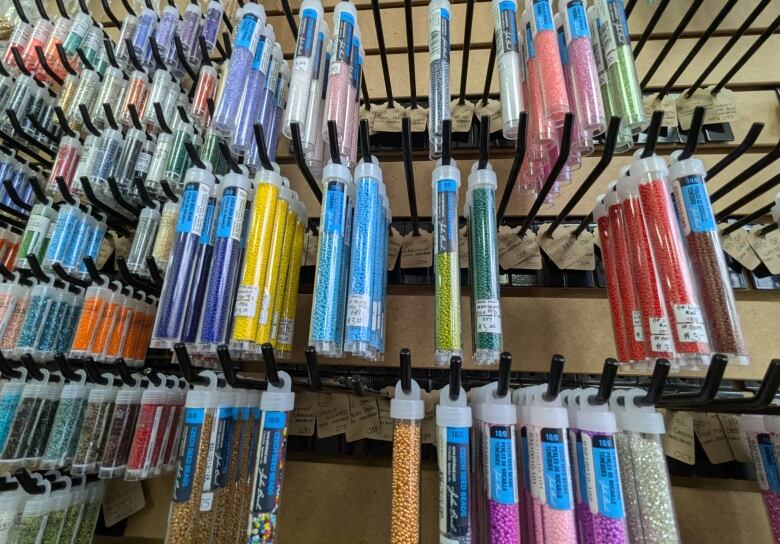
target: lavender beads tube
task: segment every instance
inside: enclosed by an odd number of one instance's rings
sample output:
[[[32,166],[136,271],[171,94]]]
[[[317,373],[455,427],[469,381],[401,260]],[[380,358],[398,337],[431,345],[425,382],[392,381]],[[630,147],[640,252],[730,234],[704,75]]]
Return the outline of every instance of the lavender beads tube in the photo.
[[[281,125],[287,102],[287,98],[289,87],[288,85],[290,76],[290,71],[286,61],[282,60],[280,77],[279,75],[276,90],[276,101],[274,109],[274,114],[269,128],[271,137],[267,142],[267,153],[271,161],[275,161],[276,159],[278,144],[281,133]]]
[[[269,29],[272,36],[273,32],[268,25],[261,32],[260,36],[242,98],[239,113],[230,144],[231,151],[236,154],[246,154],[254,138],[253,125],[256,119],[257,113],[266,81],[266,74],[268,63],[270,59],[272,38],[269,43]]]
[[[260,32],[265,22],[265,10],[260,6],[249,2],[241,10],[241,17],[234,42],[232,55],[230,59],[223,92],[219,103],[216,108],[212,126],[218,133],[228,136],[233,132],[242,96],[250,69]]]
[[[220,28],[222,17],[224,11],[222,6],[219,2],[212,0],[207,7],[205,15],[205,21],[203,26],[202,35],[206,44],[208,52],[211,52],[215,46],[217,41],[217,37]]]
[[[203,301],[209,276],[214,247],[213,231],[217,202],[217,197],[210,197],[207,204],[206,215],[196,254],[196,260],[193,267],[192,289],[188,298],[189,303],[186,312],[181,335],[181,341],[190,344],[196,342],[199,322],[203,307]]]
[[[179,339],[182,327],[185,309],[188,302],[193,274],[193,265],[204,225],[208,200],[216,182],[210,171],[192,167],[187,173],[176,226],[176,240],[168,262],[163,289],[159,303],[151,346],[169,348]]]
[[[264,87],[261,92],[259,105],[256,114],[255,122],[261,124],[267,145],[272,138],[271,131],[271,126],[273,118],[275,114],[276,100],[276,93],[278,82],[281,72],[281,64],[283,60],[281,49],[278,43],[274,43],[272,50],[272,55]]]
[[[158,46],[158,50],[163,61],[166,65],[173,66],[176,56],[174,47],[174,35],[175,35],[179,18],[179,13],[177,8],[169,5],[164,8],[159,21],[155,38]]]
[[[206,289],[204,309],[201,320],[199,339],[199,350],[207,352],[214,351],[217,345],[228,342],[228,327],[232,312],[234,297],[239,276],[242,247],[242,234],[248,207],[250,180],[242,174],[231,173],[224,176],[222,184],[224,188],[216,221],[215,237],[212,264]]]

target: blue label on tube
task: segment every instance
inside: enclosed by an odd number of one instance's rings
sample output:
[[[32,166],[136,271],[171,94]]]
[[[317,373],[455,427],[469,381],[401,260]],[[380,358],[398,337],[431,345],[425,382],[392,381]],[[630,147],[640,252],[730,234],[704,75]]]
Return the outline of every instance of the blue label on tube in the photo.
[[[280,489],[283,464],[287,416],[286,412],[264,412],[256,472],[255,499],[253,509],[255,513],[269,513],[275,510],[277,503],[277,495]]]
[[[193,479],[197,463],[200,438],[205,417],[205,408],[185,408],[184,425],[176,483],[174,491],[174,502],[185,502],[190,499],[193,487]]]
[[[216,238],[229,238],[234,228],[234,220],[236,212],[236,195],[237,189],[234,187],[229,187],[224,190],[220,205],[220,209],[217,220],[216,233]]]
[[[530,60],[535,58],[535,50],[533,45],[532,32],[530,23],[526,23],[525,34],[526,37],[525,45],[527,56]]]
[[[549,0],[533,0],[533,14],[536,32],[554,30],[554,23],[552,11]]]
[[[609,518],[618,519],[625,517],[619,474],[617,455],[613,436],[596,434],[590,437],[592,458],[592,476],[595,481],[596,496],[599,513]]]
[[[213,233],[214,219],[216,204],[216,198],[213,197],[208,199],[200,242],[201,245],[209,245],[213,243]]]
[[[590,37],[589,28],[586,14],[582,0],[572,0],[567,3],[566,8],[568,23],[568,28],[571,41],[572,40],[584,37]]]
[[[778,474],[778,469],[770,435],[766,433],[761,433],[756,436],[757,443],[768,487],[771,492],[776,494],[780,493],[780,477]]]
[[[326,233],[332,233],[343,234],[343,228],[345,208],[345,200],[346,196],[344,190],[344,185],[339,182],[329,182],[326,197],[326,205],[324,223]]]
[[[676,196],[678,208],[682,204],[685,214],[685,218],[681,218],[686,232],[689,228],[691,232],[716,232],[716,226],[715,220],[703,179],[698,176],[688,176],[677,181],[682,199],[682,202],[678,202],[680,196]]]
[[[442,507],[446,521],[446,532],[452,537],[464,537],[468,535],[469,523],[469,429],[465,427],[448,427],[446,431],[447,442],[446,447],[446,471],[443,476],[446,484],[445,503]]]
[[[489,454],[488,458],[490,486],[490,499],[502,504],[517,504],[517,496],[513,436],[513,430],[510,426],[494,425],[489,428]]]
[[[339,22],[336,55],[336,61],[346,62],[348,65],[350,61],[351,51],[355,20],[351,13],[345,11],[341,13]]]
[[[259,70],[260,68],[266,44],[267,43],[266,36],[262,35],[259,38],[258,43],[253,60],[251,68],[253,70]]]
[[[560,56],[562,65],[565,66],[569,64],[569,60],[568,51],[566,45],[565,35],[563,27],[559,27],[557,31],[558,43]]]
[[[252,46],[252,41],[258,21],[257,17],[252,14],[244,14],[237,30],[234,48],[242,47],[248,49]]]
[[[313,8],[308,8],[302,11],[300,27],[296,47],[295,57],[311,57],[313,52],[314,36],[317,25],[317,13]]]
[[[499,11],[501,34],[501,43],[503,52],[515,52],[519,51],[516,21],[516,6],[514,2],[508,1],[502,1],[499,5]]]
[[[588,493],[586,473],[584,452],[584,448],[582,438],[582,432],[577,431],[576,447],[577,459],[577,472],[579,485],[580,497],[581,502],[588,503]]]
[[[541,451],[544,476],[545,491],[548,505],[557,510],[568,510],[572,508],[571,486],[569,478],[569,468],[566,462],[566,450],[564,442],[564,433],[563,429],[543,428],[541,432]]]

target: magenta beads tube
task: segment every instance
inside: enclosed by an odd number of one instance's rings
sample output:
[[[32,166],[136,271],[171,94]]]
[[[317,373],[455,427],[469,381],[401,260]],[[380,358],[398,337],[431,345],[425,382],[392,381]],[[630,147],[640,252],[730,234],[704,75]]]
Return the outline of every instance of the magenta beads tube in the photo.
[[[321,43],[318,38],[319,29],[323,21],[323,8],[320,0],[304,0],[301,5],[299,29],[292,69],[287,108],[285,112],[282,128],[285,137],[291,138],[290,124],[299,122],[303,128],[306,121],[311,88],[315,71],[319,70],[317,51],[318,43]]]
[[[240,9],[240,21],[234,37],[233,50],[229,63],[224,90],[216,107],[212,126],[219,133],[225,136],[230,135],[233,131],[245,89],[245,84],[251,68],[253,57],[257,48],[261,30],[265,23],[266,17],[263,7],[253,3],[248,3]]]
[[[748,446],[755,468],[757,482],[760,489],[775,542],[780,541],[780,478],[778,474],[777,460],[770,436],[763,416],[750,414],[740,416],[740,426],[747,439]]]
[[[321,130],[325,142],[329,142],[329,135],[327,125],[327,121],[336,121],[340,142],[344,140],[346,119],[350,101],[354,98],[350,90],[352,86],[352,44],[357,25],[357,12],[355,6],[351,2],[341,1],[335,7],[333,19],[333,38],[335,42],[329,68],[327,92],[324,118]]]
[[[516,139],[518,129],[520,112],[524,110],[524,103],[520,70],[521,57],[516,18],[517,6],[517,0],[492,0],[492,7],[496,41],[503,126],[503,136],[508,139]]]

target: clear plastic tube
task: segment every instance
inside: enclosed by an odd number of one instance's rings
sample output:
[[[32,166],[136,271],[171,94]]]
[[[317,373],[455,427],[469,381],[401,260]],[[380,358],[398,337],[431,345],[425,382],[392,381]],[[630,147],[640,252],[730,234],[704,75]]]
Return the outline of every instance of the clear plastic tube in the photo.
[[[103,386],[91,390],[89,395],[79,439],[71,467],[71,471],[75,474],[82,474],[94,471],[97,467],[97,463],[102,459],[102,454],[107,436],[110,419],[117,393],[117,388],[109,386]],[[109,384],[112,383],[112,377],[104,375],[109,380]]]
[[[250,71],[252,60],[257,47],[261,30],[265,23],[265,11],[261,6],[250,3],[240,9],[240,22],[236,31],[233,46],[233,50],[225,80],[225,86],[216,108],[213,123],[214,129],[226,136],[233,132],[246,82],[247,77]]]
[[[303,130],[307,120],[308,103],[314,75],[319,70],[317,54],[318,32],[323,20],[323,8],[320,0],[304,0],[300,9],[300,18],[298,35],[293,63],[288,101],[289,103],[284,116],[284,120],[281,128],[286,138],[291,138],[290,124],[299,123]]]
[[[114,177],[120,190],[121,194],[126,195],[131,194],[134,187],[133,178],[135,171],[135,167],[138,157],[146,142],[146,135],[144,131],[136,128],[129,128],[126,133],[124,145],[116,166]]]
[[[360,83],[362,75],[362,65],[365,52],[361,45],[361,35],[359,27],[356,26],[352,41],[350,93],[350,99],[347,104],[344,121],[339,127],[339,131],[343,130],[344,134],[340,135],[339,154],[346,162],[351,169],[355,165],[359,116],[360,94]]]
[[[96,25],[92,24],[87,31],[81,43],[80,48],[87,61],[97,67],[99,73],[105,75],[105,71],[100,69],[100,64],[99,60],[105,56],[104,46],[102,40],[102,29],[98,28]]]
[[[172,251],[175,237],[177,220],[179,208],[179,203],[170,202],[166,202],[161,213],[160,221],[151,254],[161,272],[167,269],[167,264]]]
[[[458,251],[458,192],[460,185],[460,173],[453,159],[449,165],[443,165],[439,159],[432,174],[434,241],[435,309],[435,361],[437,365],[447,365],[453,355],[462,356],[460,297],[460,277]]]
[[[449,385],[440,390],[439,403],[436,408],[438,466],[439,470],[439,528],[440,542],[450,544],[470,544],[472,540],[470,517],[470,509],[472,498],[472,486],[470,480],[470,428],[472,424],[471,409],[467,406],[465,390],[461,389],[453,401],[450,397]]]
[[[118,121],[128,127],[132,126],[132,119],[130,115],[129,109],[132,104],[139,116],[142,115],[145,110],[150,88],[149,80],[145,73],[137,70],[131,73],[125,95],[119,112]]]
[[[531,138],[533,145],[543,150],[552,149],[556,144],[556,139],[552,124],[545,118],[542,97],[542,87],[539,78],[538,61],[532,37],[532,26],[526,9],[522,14],[521,23],[525,38],[524,45],[525,75],[529,93],[529,102],[527,106],[530,112]]]
[[[57,16],[54,21],[54,26],[48,41],[43,49],[43,53],[46,61],[50,68],[61,77],[64,77],[66,73],[57,53],[56,48],[57,45],[62,45],[70,33],[71,25],[71,21],[68,17],[62,16]],[[38,73],[40,80],[52,80],[39,64],[38,69]]]
[[[281,133],[282,118],[287,105],[290,76],[290,69],[287,61],[282,60],[280,68],[280,74],[278,78],[275,95],[276,99],[270,125],[270,132],[271,138],[266,142],[267,146],[267,152],[270,160],[275,161],[277,156],[278,143]],[[355,163],[350,162],[350,166]]]
[[[94,222],[90,222],[90,229],[80,257],[75,260],[68,261],[72,266],[72,272],[77,276],[84,278],[89,276],[84,260],[89,257],[96,262],[107,230],[106,218],[101,214],[94,211],[90,219],[94,219]]]
[[[190,111],[190,115],[196,123],[203,127],[207,127],[210,122],[210,115],[208,107],[208,100],[215,98],[217,83],[217,72],[213,67],[204,64],[200,69],[199,76]]]
[[[157,141],[157,145],[152,156],[145,182],[146,188],[150,195],[158,198],[163,194],[160,182],[163,178],[166,165],[174,144],[174,138],[173,134],[165,133],[161,133]]]
[[[73,16],[72,23],[68,34],[62,45],[67,55],[72,56],[76,55],[77,50],[81,45],[88,31],[92,25],[92,21],[91,16],[87,13],[79,12]]]
[[[303,124],[301,137],[303,150],[306,155],[312,152],[321,133],[321,128],[324,81],[327,77],[326,55],[328,55],[329,27],[324,19],[320,22],[313,62],[312,81],[308,89],[309,95],[305,120]]]
[[[208,200],[214,188],[214,177],[210,171],[192,167],[187,173],[176,228],[176,239],[166,271],[165,281],[160,299],[160,306],[154,326],[153,347],[172,347],[173,343],[179,340],[183,325],[184,313],[192,287],[193,269],[198,243],[204,227]]]
[[[340,1],[335,8],[333,18],[333,32],[334,46],[329,68],[327,91],[325,102],[324,119],[322,127],[322,135],[325,142],[329,142],[329,135],[327,127],[327,121],[336,121],[340,140],[339,145],[343,144],[348,105],[353,96],[351,92],[352,70],[351,60],[353,35],[356,31],[357,19],[357,12],[354,4],[346,1]]]
[[[155,34],[157,23],[157,14],[151,9],[144,7],[141,11],[138,16],[136,28],[132,36],[132,44],[136,57],[140,59],[144,58],[145,53],[149,43],[149,38]]]
[[[36,51],[37,46],[44,50],[53,32],[54,26],[48,19],[41,17],[34,24],[29,38],[22,52],[22,59],[28,71],[32,73],[37,72],[40,66]]]
[[[279,43],[274,43],[268,70],[263,87],[260,91],[260,95],[255,116],[254,122],[261,124],[266,142],[267,147],[272,139],[272,120],[275,113],[276,93],[281,72],[281,66],[284,61]],[[266,46],[270,46],[270,42]]]
[[[542,97],[543,118],[557,127],[563,124],[565,114],[570,112],[570,108],[558,48],[558,43],[552,10],[551,0],[535,0],[529,8],[533,44],[536,61],[537,76],[544,89]]]
[[[189,3],[186,8],[177,30],[182,46],[182,51],[187,59],[192,64],[196,64],[199,59],[199,52],[198,39],[200,34],[201,12],[200,5]]]
[[[16,24],[8,42],[7,47],[3,56],[3,63],[12,75],[18,75],[20,72],[16,66],[16,62],[12,50],[16,49],[21,55],[32,34],[33,27],[28,23],[19,20]]]
[[[25,287],[16,291],[13,300],[14,304],[3,318],[3,335],[0,341],[0,351],[7,357],[12,356],[17,342],[22,330],[30,303],[33,289]],[[2,419],[0,419],[0,447],[5,437],[2,432]]]
[[[99,477],[108,479],[120,476],[125,473],[130,448],[140,409],[140,404],[143,391],[137,388],[122,388],[117,394],[116,401],[109,425],[107,442],[100,462]]]
[[[307,217],[305,205],[299,200],[297,204],[296,222],[289,264],[289,269],[287,273],[282,304],[279,310],[279,321],[274,340],[274,345],[278,357],[283,359],[289,357],[292,351],[295,318],[297,307],[297,299],[300,276],[301,261],[303,254],[303,247]]]
[[[222,5],[219,1],[211,0],[208,4],[204,17],[204,21],[202,31],[202,35],[206,44],[209,54],[213,50],[216,45],[219,31],[222,22],[222,18],[224,10]]]
[[[78,139],[67,136],[63,136],[60,141],[57,155],[45,188],[46,193],[51,196],[59,194],[59,188],[57,182],[57,177],[62,177],[67,187],[70,188],[82,151],[82,147]]]
[[[30,217],[28,221],[20,243],[20,249],[14,263],[14,268],[20,268],[25,269],[29,267],[26,256],[32,254],[36,256],[41,263],[44,256],[44,242],[47,231],[48,232],[50,224],[57,221],[58,215],[54,209],[47,205],[38,203],[34,206],[30,213]]]
[[[83,382],[78,383],[70,383],[64,386],[62,390],[56,414],[41,462],[41,468],[56,468],[66,466],[70,463],[75,452],[86,407],[89,388],[85,386]]]
[[[353,179],[345,165],[329,163],[323,173],[323,184],[324,194],[321,213],[322,226],[318,240],[318,266],[316,272],[310,326],[309,341],[322,355],[337,357],[341,355],[343,338],[339,334],[339,330],[343,330],[345,303],[345,293],[342,287],[346,282],[344,264],[349,255],[345,255],[346,239],[349,235],[349,194]]]
[[[163,174],[163,178],[168,182],[175,193],[181,194],[183,190],[183,181],[187,172],[191,162],[186,149],[186,144],[194,142],[195,136],[195,130],[193,126],[184,122],[180,122],[175,130],[173,143],[164,168]]]
[[[276,342],[279,325],[281,309],[284,303],[285,291],[287,284],[287,277],[290,271],[292,253],[298,220],[299,206],[298,196],[295,191],[291,191],[292,197],[287,211],[284,232],[284,237],[281,252],[281,259],[279,263],[279,270],[276,287],[276,291],[271,305],[272,325],[269,341],[273,346]]]
[[[153,451],[157,438],[158,430],[163,423],[163,415],[165,410],[166,388],[164,384],[145,389],[141,397],[137,420],[130,444],[126,465],[125,480],[138,480],[150,475],[152,468]]]
[[[160,221],[160,212],[157,205],[150,207],[146,207],[141,210],[139,217],[135,235],[127,258],[127,266],[130,271],[143,277],[149,277],[149,273],[146,259],[150,254]]]
[[[128,86],[128,82],[124,78],[123,73],[118,68],[110,67],[106,71],[104,77],[90,113],[90,117],[94,125],[100,129],[105,128],[107,125],[103,104],[107,102],[115,115],[120,112]]]
[[[701,299],[704,318],[708,326],[710,341],[713,351],[730,355],[731,363],[748,364],[747,348],[743,334],[728,271],[708,193],[705,184],[706,171],[702,162],[694,158],[679,160],[680,152],[674,152],[669,170],[670,177],[673,181],[674,202],[685,239],[688,259]]]
[[[17,76],[17,78],[5,109],[15,110],[18,119],[25,119],[36,84],[31,77],[24,75]],[[0,127],[6,134],[11,133],[14,129],[7,115],[0,123]]]
[[[123,146],[123,140],[122,133],[117,130],[111,129],[105,129],[95,142],[94,155],[91,156],[91,161],[89,170],[86,174],[94,190],[103,193],[109,194],[107,180],[114,175]]]
[[[159,53],[162,60],[171,71],[175,70],[178,59],[175,52],[175,48],[174,39],[179,21],[180,14],[176,6],[168,5],[163,8],[161,13],[155,36]]]
[[[524,108],[523,92],[521,84],[520,70],[521,56],[516,19],[517,5],[516,0],[492,0],[492,7],[497,49],[496,54],[498,65],[502,117],[503,123],[503,134],[505,138],[513,140],[517,138],[517,133],[520,113]]]
[[[152,79],[151,86],[147,100],[145,102],[143,111],[137,111],[141,121],[157,130],[160,128],[154,107],[154,103],[164,104],[169,96],[171,87],[174,85],[172,75],[167,70],[156,70]]]
[[[450,32],[451,6],[449,0],[432,0],[428,6],[428,28],[430,85],[429,92],[429,117],[428,121],[430,149],[431,158],[440,158],[442,151],[443,121],[450,118]]]

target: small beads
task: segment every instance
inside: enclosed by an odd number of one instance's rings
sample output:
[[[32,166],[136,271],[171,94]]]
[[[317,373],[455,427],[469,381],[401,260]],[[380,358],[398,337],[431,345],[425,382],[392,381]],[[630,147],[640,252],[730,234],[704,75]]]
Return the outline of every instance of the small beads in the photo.
[[[420,499],[419,494],[420,478],[421,432],[419,423],[414,421],[401,420],[394,422],[393,440],[391,544],[415,544],[419,542],[420,534],[419,517]]]

